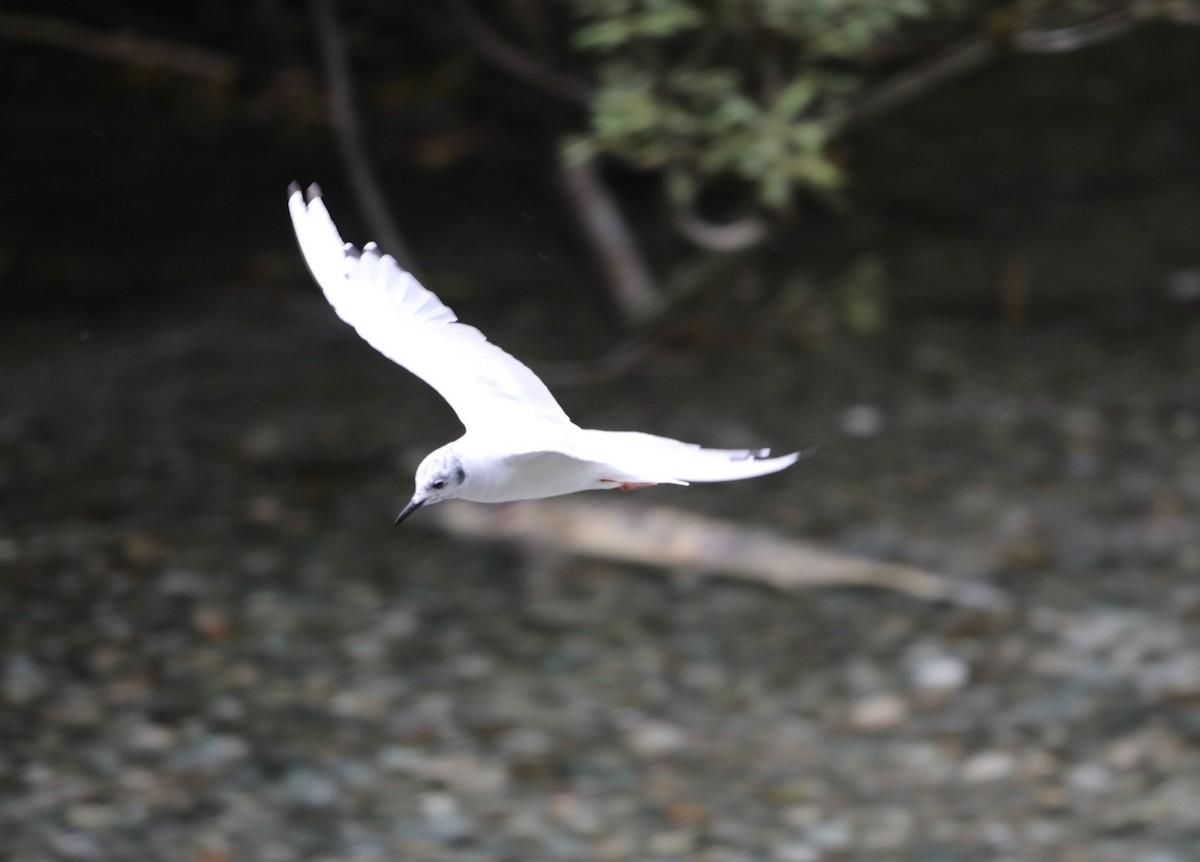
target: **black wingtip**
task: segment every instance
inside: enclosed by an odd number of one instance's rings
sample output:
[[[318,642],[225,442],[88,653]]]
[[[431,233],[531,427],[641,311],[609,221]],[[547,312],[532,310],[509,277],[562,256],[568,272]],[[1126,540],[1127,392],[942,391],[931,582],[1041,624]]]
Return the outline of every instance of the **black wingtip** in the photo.
[[[731,461],[755,461],[764,459],[769,457],[771,451],[769,447],[749,450],[742,450],[731,453],[730,458]]]
[[[322,197],[322,193],[321,189],[317,183],[311,183],[304,192],[303,197],[304,204],[308,204]],[[302,187],[298,182],[292,181],[288,187],[288,195],[289,199],[302,192]]]
[[[802,461],[812,457],[817,453],[818,448],[815,444],[805,449],[800,450],[792,454],[795,456],[795,462]]]

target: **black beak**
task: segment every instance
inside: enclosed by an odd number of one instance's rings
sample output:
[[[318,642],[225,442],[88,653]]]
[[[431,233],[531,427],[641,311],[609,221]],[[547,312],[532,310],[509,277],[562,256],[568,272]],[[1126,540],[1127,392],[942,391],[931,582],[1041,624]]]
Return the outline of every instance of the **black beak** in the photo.
[[[403,509],[397,516],[393,525],[398,525],[423,505],[426,500],[419,500],[414,498],[410,503],[406,505]]]

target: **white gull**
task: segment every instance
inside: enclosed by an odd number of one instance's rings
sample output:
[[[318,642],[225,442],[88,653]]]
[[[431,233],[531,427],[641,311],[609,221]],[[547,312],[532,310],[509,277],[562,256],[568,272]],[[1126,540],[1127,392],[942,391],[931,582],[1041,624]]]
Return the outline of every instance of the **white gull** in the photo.
[[[542,381],[525,365],[487,340],[478,329],[458,322],[452,311],[372,242],[360,250],[341,239],[314,183],[305,194],[296,183],[289,188],[289,208],[299,245],[310,271],[338,315],[375,349],[424,380],[445,398],[466,428],[465,435],[427,455],[416,471],[414,496],[395,519],[397,524],[424,505],[455,498],[491,503],[550,497],[587,490],[632,489],[663,483],[715,482],[751,478],[781,470],[796,462],[799,453],[770,458],[768,449],[712,449],[646,433],[582,429],[570,420]]]

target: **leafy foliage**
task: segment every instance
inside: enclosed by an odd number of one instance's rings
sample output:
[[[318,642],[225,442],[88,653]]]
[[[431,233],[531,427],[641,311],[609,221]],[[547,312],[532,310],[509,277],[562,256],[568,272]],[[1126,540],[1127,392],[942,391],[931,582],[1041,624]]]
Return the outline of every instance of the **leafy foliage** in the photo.
[[[839,188],[843,176],[828,154],[828,141],[839,129],[847,99],[862,85],[853,70],[880,39],[911,21],[947,14],[970,0],[582,0],[565,0],[578,23],[572,45],[594,61],[598,89],[591,106],[591,129],[569,142],[571,151],[608,153],[643,168],[665,170],[671,194],[683,202],[691,199],[708,179],[730,175],[747,183],[760,203],[775,210],[785,206],[795,183],[823,192]]]

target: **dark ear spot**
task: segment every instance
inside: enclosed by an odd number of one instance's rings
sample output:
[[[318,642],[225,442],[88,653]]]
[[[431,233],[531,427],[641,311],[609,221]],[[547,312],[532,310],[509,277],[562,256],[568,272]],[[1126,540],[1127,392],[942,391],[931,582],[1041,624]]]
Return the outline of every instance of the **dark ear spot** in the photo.
[[[465,479],[465,471],[462,466],[461,462],[456,460],[454,465],[453,476],[456,485],[461,485]]]

